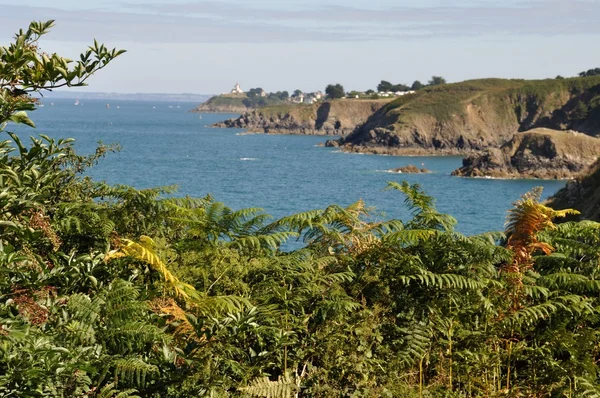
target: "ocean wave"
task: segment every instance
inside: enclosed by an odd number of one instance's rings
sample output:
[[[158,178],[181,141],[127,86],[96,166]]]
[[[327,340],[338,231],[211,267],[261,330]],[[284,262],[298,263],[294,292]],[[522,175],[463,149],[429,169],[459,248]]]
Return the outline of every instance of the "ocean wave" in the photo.
[[[243,161],[255,161],[259,160],[259,158],[243,157],[238,160]]]

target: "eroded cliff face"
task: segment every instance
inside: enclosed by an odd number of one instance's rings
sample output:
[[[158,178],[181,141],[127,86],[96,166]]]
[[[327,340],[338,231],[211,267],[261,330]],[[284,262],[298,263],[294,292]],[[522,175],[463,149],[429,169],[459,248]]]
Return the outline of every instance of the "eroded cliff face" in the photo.
[[[390,100],[358,100],[342,99],[312,104],[285,105],[261,108],[256,110],[243,113],[240,117],[217,123],[213,127],[222,127],[245,128],[250,131],[277,134],[343,135],[349,134]]]
[[[596,221],[600,221],[600,158],[575,180],[568,182],[566,186],[557,192],[554,196],[550,198],[547,204],[552,208],[559,209],[574,208],[582,213],[578,216],[570,218],[573,219],[587,219]]]
[[[414,94],[401,97],[378,110],[362,125],[337,143],[350,151],[397,154],[410,153],[437,153],[460,154],[478,151],[493,147],[499,147],[511,139],[515,133],[538,127],[543,127],[561,130],[571,129],[597,136],[600,132],[600,76],[587,78],[556,79],[536,81],[492,79],[470,81],[427,88]]]
[[[452,175],[471,177],[522,178],[562,179],[575,177],[597,160],[600,153],[600,138],[596,138],[577,132],[552,130],[544,128],[537,128],[529,131],[515,134],[512,139],[499,148],[490,148],[479,154],[474,154],[463,159],[463,167],[454,171]]]

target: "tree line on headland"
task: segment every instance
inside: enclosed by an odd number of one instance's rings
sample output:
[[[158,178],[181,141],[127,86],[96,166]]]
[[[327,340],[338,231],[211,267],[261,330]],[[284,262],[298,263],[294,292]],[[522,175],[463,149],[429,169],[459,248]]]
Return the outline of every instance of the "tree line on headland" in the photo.
[[[76,155],[71,139],[31,138],[28,145],[8,130],[13,123],[34,124],[27,113],[36,109],[32,93],[63,86],[78,86],[123,53],[95,43],[76,61],[40,51],[37,40],[53,26],[50,20],[18,33],[13,43],[0,49],[0,123],[6,138],[0,145],[0,396],[37,397],[215,397],[238,396],[275,397],[538,397],[545,396],[590,397],[599,395],[600,323],[600,224],[588,221],[554,224],[571,211],[556,211],[539,203],[539,190],[523,196],[508,213],[506,231],[465,237],[454,230],[455,219],[436,210],[435,201],[417,185],[389,183],[390,194],[401,194],[412,215],[408,220],[372,221],[367,205],[360,201],[345,208],[335,205],[274,220],[257,208],[233,210],[209,196],[200,199],[172,197],[173,187],[140,190],[125,186],[112,186],[92,180],[83,173],[115,148],[102,146],[91,156]],[[290,239],[302,242],[301,248],[283,250]]]
[[[428,87],[435,86],[448,83],[443,76],[432,76],[432,78],[425,84],[416,79],[410,86],[402,83],[394,84],[385,80],[381,80],[375,90],[369,89],[363,92],[361,91],[353,90],[346,92],[343,85],[338,83],[327,85],[324,91],[328,99],[351,98],[366,98],[375,99],[391,95],[399,92],[401,93],[415,91]],[[298,98],[305,93],[301,89],[296,89],[290,97],[289,91],[280,91],[263,95],[264,91],[261,87],[249,89],[246,93],[248,98],[244,99],[245,105],[250,108],[255,108],[272,105],[290,100],[290,98]],[[600,75],[600,68],[596,68],[581,72],[577,76],[586,77]],[[559,75],[555,78],[560,79],[565,78]]]

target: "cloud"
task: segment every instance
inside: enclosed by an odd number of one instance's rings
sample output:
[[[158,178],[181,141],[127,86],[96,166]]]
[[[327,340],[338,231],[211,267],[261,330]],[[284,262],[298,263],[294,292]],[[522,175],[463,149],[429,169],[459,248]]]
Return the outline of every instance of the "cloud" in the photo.
[[[380,9],[342,5],[306,5],[301,8],[252,7],[242,3],[207,1],[161,4],[152,3],[142,4],[124,3],[119,11],[93,10],[67,10],[49,7],[29,7],[21,5],[4,5],[0,20],[0,35],[8,37],[18,28],[26,27],[31,19],[56,19],[58,23],[50,38],[61,41],[88,41],[94,36],[106,41],[153,43],[259,43],[369,41],[443,37],[447,38],[480,35],[555,35],[600,34],[600,24],[596,23],[600,11],[600,2],[580,0],[522,0],[516,3],[487,5],[481,1],[465,6],[436,6],[422,7],[390,6]]]
[[[597,17],[600,13],[600,2],[592,0],[522,0],[515,3],[486,3],[481,1],[461,6],[433,6],[425,7],[391,6],[384,8],[373,8],[336,5],[324,5],[293,9],[269,8],[258,8],[232,2],[200,1],[184,3],[129,5],[133,8],[143,7],[144,9],[171,15],[194,15],[239,23],[275,22],[280,26],[292,26],[310,31],[344,31],[348,36],[359,37],[370,32],[382,32],[381,37],[462,35],[481,33],[485,34],[506,33],[539,34],[565,34],[600,33],[600,26],[597,22]]]

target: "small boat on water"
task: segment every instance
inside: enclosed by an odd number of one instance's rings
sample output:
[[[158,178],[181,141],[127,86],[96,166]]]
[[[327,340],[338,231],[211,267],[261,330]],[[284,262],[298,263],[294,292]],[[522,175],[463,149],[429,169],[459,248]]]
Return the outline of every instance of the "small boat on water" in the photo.
[[[77,99],[74,104],[76,106],[80,105],[80,103],[78,99]]]
[[[106,106],[106,108],[110,108],[110,104],[107,103]]]

